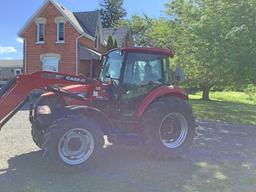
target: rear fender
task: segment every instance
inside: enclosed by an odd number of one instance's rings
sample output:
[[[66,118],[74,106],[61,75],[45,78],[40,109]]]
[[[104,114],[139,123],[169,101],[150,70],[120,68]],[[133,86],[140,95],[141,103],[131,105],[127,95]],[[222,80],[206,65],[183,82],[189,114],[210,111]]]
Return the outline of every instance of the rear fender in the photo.
[[[139,106],[137,113],[137,117],[142,117],[142,116],[149,105],[155,101],[157,99],[164,96],[174,96],[184,100],[188,100],[188,95],[184,89],[178,87],[170,86],[162,86],[157,88],[152,91],[147,95]]]

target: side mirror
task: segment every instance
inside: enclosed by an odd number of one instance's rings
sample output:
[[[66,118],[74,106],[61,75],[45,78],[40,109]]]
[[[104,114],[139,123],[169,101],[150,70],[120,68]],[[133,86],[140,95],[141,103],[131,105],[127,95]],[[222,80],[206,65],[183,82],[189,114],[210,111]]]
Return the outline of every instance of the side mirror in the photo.
[[[106,59],[106,55],[102,54],[104,55],[100,55],[102,56],[100,57],[101,63]]]
[[[107,57],[106,55],[101,55],[100,60],[100,65],[99,63],[100,67],[101,69]]]
[[[174,77],[175,81],[179,81],[180,82],[185,80],[185,76],[184,69],[178,65],[175,70],[174,73]]]

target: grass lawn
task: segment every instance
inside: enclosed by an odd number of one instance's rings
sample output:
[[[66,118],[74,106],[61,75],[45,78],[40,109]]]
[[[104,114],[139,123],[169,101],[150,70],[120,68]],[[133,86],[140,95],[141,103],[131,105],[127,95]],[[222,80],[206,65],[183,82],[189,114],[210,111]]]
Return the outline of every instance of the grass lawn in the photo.
[[[206,101],[200,100],[202,92],[197,94],[188,96],[192,105],[194,110],[197,114],[197,118],[201,120],[207,120],[225,122],[236,124],[245,124],[256,125],[256,104],[252,101],[250,101],[248,97],[245,93],[239,92],[214,92],[210,93],[210,97],[211,101]]]

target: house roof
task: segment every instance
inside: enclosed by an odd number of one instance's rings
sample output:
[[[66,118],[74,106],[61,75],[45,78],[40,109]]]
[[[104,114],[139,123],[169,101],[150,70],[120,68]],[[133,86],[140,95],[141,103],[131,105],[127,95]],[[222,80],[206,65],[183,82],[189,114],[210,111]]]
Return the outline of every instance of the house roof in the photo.
[[[95,11],[89,12],[81,12],[84,14],[79,14],[78,13],[79,17],[76,17],[75,14],[63,6],[59,4],[54,0],[45,0],[44,2],[34,14],[27,22],[23,28],[22,28],[18,34],[21,37],[29,25],[33,22],[35,18],[39,16],[40,14],[49,3],[52,3],[58,10],[71,24],[79,33],[83,35],[92,40],[95,40],[95,33],[93,36],[93,30],[91,29],[95,27],[95,32],[96,30],[97,23],[93,26],[90,25],[95,24],[95,22],[83,22],[80,20],[79,22],[77,18],[81,19],[81,18],[86,16],[86,14],[90,15],[91,20],[95,21],[94,20],[97,18],[91,18],[95,15],[96,17]],[[98,15],[97,20],[98,22],[99,16],[99,15]],[[93,13],[95,14],[90,14]]]
[[[81,60],[92,60],[90,59],[100,60],[101,56],[101,54],[95,51],[94,50],[82,45],[79,45],[79,56]]]
[[[60,12],[65,16],[66,16],[71,23],[72,24],[73,24],[76,29],[80,32],[84,32],[82,26],[80,24],[77,20],[74,14],[70,10],[59,4],[57,2],[53,0],[48,0],[51,2],[56,6],[57,6],[58,10],[62,10]]]
[[[23,60],[0,60],[0,68],[23,68]]]
[[[109,36],[112,36],[113,39],[117,41],[118,48],[119,47],[123,47],[124,44],[127,36],[130,31],[130,28],[126,27],[120,27],[116,29],[112,28],[103,28],[103,37],[105,42],[107,42]]]
[[[96,36],[96,30],[100,16],[100,11],[96,10],[97,11],[81,12],[74,12],[74,15],[77,20],[84,31],[94,37]]]
[[[114,28],[103,28],[103,35],[104,41],[108,42],[107,41],[109,36],[112,36],[115,30]]]

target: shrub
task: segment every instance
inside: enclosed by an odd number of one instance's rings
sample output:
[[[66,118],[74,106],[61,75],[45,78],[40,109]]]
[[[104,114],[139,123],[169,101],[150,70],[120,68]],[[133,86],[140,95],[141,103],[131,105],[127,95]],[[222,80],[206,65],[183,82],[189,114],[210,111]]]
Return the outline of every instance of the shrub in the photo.
[[[245,93],[249,96],[249,100],[254,102],[255,105],[256,101],[256,85],[254,84],[249,84],[245,90]]]

